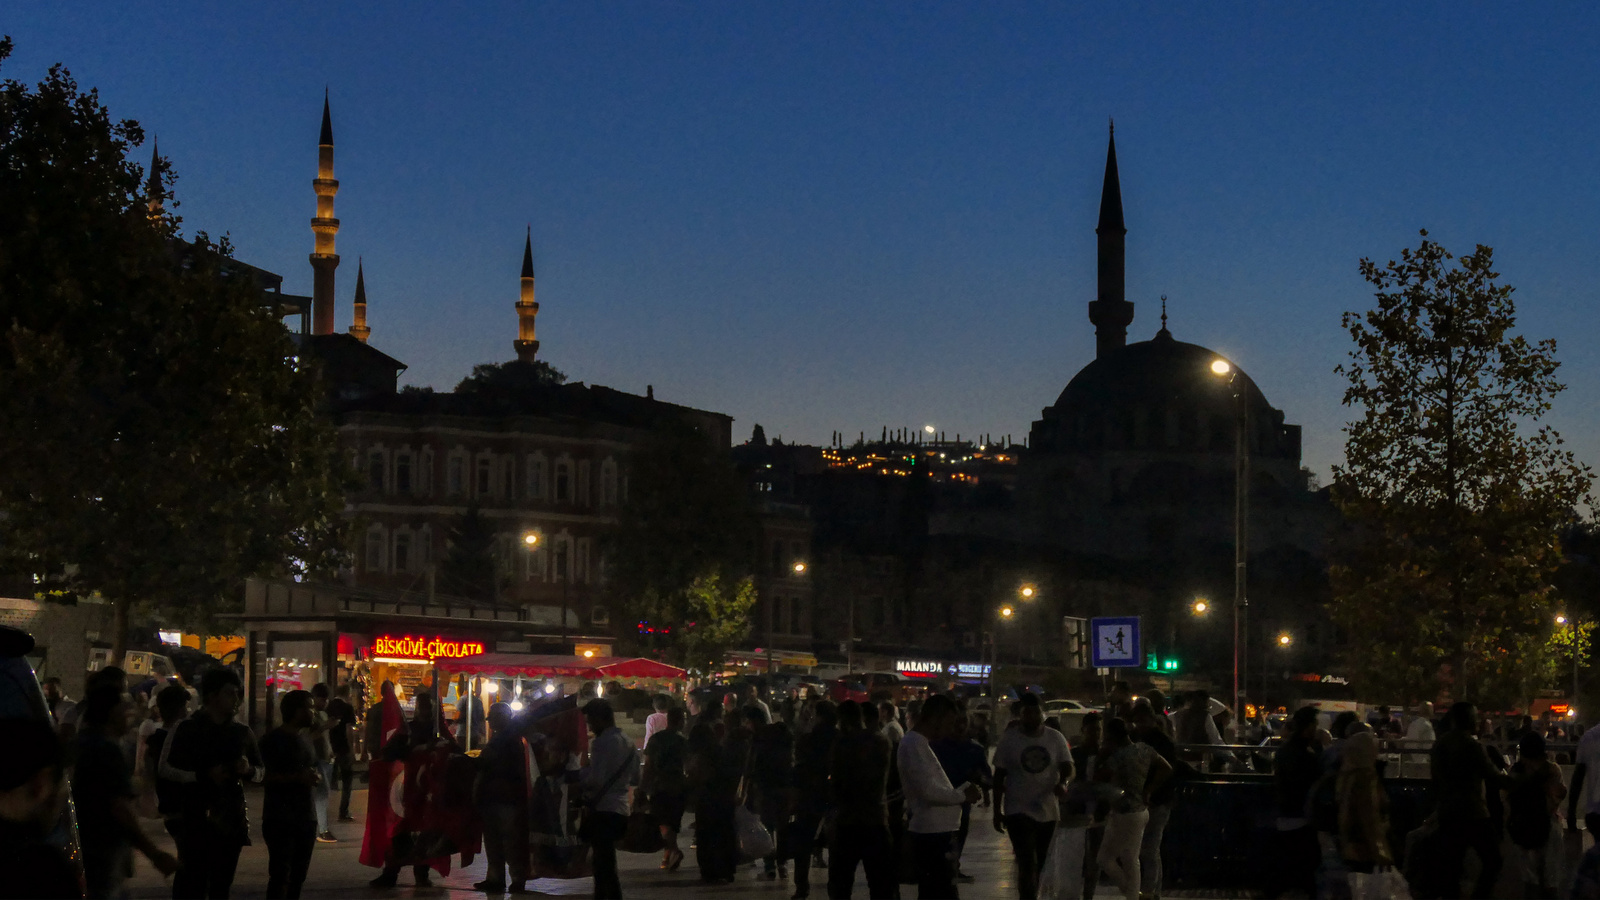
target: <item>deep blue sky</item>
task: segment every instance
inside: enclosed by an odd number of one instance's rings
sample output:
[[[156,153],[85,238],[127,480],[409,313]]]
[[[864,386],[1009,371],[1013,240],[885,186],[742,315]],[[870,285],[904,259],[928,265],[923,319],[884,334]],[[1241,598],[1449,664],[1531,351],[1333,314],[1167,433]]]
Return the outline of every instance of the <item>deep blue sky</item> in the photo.
[[[1530,337],[1557,336],[1569,384],[1553,419],[1587,460],[1600,463],[1600,364],[1592,323],[1600,277],[1600,8],[1592,4],[1287,6],[1134,4],[346,4],[10,3],[0,22],[18,46],[3,75],[32,81],[61,60],[120,115],[143,121],[176,167],[185,228],[231,233],[241,259],[286,275],[286,290],[309,294],[315,146],[323,85],[331,87],[337,145],[340,331],[349,326],[357,256],[365,257],[373,344],[411,365],[404,381],[449,389],[476,363],[511,359],[522,232],[533,224],[543,357],[575,378],[733,414],[738,440],[758,421],[773,435],[813,442],[896,424],[1021,436],[1093,351],[1085,305],[1094,295],[1094,234],[1108,117],[1117,118],[1136,340],[1157,330],[1158,294],[1170,296],[1173,334],[1233,356],[1305,432],[1305,461],[1325,477],[1341,450],[1340,311],[1367,306],[1359,257],[1393,258],[1424,227],[1451,249],[1491,244]]]

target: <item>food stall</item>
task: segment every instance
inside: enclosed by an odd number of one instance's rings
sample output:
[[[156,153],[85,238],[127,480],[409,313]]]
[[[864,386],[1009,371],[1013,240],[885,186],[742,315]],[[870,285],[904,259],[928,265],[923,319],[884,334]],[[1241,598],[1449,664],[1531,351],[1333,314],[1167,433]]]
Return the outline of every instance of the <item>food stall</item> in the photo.
[[[498,700],[505,700],[515,712],[523,709],[524,697],[541,699],[578,694],[585,682],[593,683],[598,697],[604,697],[607,683],[618,683],[624,688],[679,689],[687,678],[687,670],[649,659],[627,657],[547,655],[495,652],[436,659],[432,668],[442,678],[449,679],[446,697],[472,695],[479,699],[485,709]],[[471,720],[463,723],[462,734],[469,736],[474,731]]]

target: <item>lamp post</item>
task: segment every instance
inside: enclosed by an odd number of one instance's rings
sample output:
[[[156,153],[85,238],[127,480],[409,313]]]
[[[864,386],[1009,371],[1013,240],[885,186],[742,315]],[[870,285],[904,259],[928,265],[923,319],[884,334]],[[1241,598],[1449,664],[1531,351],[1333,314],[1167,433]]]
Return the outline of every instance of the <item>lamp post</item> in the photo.
[[[1578,622],[1564,614],[1559,614],[1556,618],[1556,624],[1568,627],[1569,633],[1570,645],[1573,661],[1573,681],[1572,692],[1569,704],[1569,712],[1576,709],[1578,699],[1579,679],[1579,664],[1578,643],[1579,639]]]
[[[1248,483],[1249,479],[1248,432],[1248,408],[1244,394],[1245,385],[1239,378],[1239,371],[1225,360],[1218,358],[1211,363],[1211,372],[1218,377],[1226,377],[1235,402],[1235,455],[1234,466],[1235,494],[1234,503],[1235,547],[1233,721],[1238,728],[1242,722],[1242,687],[1248,684],[1248,660],[1247,649],[1248,633],[1246,584],[1248,540]]]
[[[773,644],[776,627],[776,608],[775,604],[769,609],[767,618],[769,625],[766,644],[767,652],[766,673],[770,690],[771,679],[773,675],[774,651]],[[791,567],[793,577],[798,578],[803,577],[809,568],[804,561],[795,561]]]

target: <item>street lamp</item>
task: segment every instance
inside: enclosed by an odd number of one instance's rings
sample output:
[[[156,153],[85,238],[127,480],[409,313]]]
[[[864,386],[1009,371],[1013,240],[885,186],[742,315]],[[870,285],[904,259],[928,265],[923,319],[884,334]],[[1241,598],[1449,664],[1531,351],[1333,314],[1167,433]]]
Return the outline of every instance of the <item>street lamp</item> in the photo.
[[[1292,645],[1293,641],[1292,635],[1286,632],[1279,634],[1277,641],[1278,645],[1282,648],[1287,648]]]
[[[1209,612],[1211,607],[1205,599],[1196,599],[1191,605],[1191,609],[1194,615],[1199,616],[1204,616]]]
[[[1248,637],[1246,580],[1247,572],[1248,532],[1247,528],[1249,469],[1248,446],[1248,408],[1245,398],[1244,385],[1239,378],[1239,371],[1223,358],[1212,360],[1209,369],[1216,376],[1226,378],[1235,402],[1235,459],[1234,463],[1235,499],[1234,677],[1233,722],[1241,723],[1241,685],[1247,685],[1248,661],[1247,643]]]
[[[1019,592],[1020,596],[1025,600],[1032,600],[1036,594],[1036,589],[1031,585],[1024,585]]]
[[[1001,618],[1009,619],[1014,615],[1015,609],[1009,605],[1001,607],[1000,612]]]
[[[534,532],[529,532],[523,536],[523,541],[530,550],[536,547],[540,540],[539,535]]]
[[[792,568],[795,575],[803,575],[807,569],[806,563],[802,562],[795,562]]]
[[[1578,622],[1564,614],[1558,614],[1555,620],[1558,625],[1567,627],[1570,632],[1570,648],[1573,659],[1573,684],[1572,693],[1569,703],[1569,713],[1574,715],[1578,700],[1579,678],[1579,637]]]

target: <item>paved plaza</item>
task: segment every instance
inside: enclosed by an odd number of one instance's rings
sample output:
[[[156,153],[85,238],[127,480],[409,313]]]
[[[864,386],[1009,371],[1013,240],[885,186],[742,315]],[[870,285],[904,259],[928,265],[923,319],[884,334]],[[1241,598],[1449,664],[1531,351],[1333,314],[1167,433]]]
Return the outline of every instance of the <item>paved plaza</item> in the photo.
[[[358,789],[352,796],[353,823],[332,823],[338,844],[317,843],[303,898],[481,898],[486,895],[472,889],[472,884],[484,878],[487,863],[480,854],[467,869],[454,869],[448,877],[433,876],[434,888],[412,888],[410,871],[402,872],[397,889],[375,890],[366,883],[379,872],[358,863],[367,792]],[[761,880],[755,867],[741,866],[735,883],[714,886],[701,883],[687,840],[682,841],[688,856],[679,871],[669,875],[659,869],[660,854],[618,853],[624,895],[633,898],[761,897],[777,900],[791,896],[793,883]],[[974,883],[960,885],[963,898],[1016,898],[1011,850],[1007,838],[993,830],[987,819],[988,810],[975,810],[972,832],[963,860],[964,871],[976,877]],[[257,787],[250,799],[253,844],[243,850],[232,897],[253,898],[265,896],[267,858],[266,847],[259,834],[260,793]],[[138,858],[130,895],[138,900],[171,897],[170,882],[163,880],[145,860]],[[582,897],[593,896],[591,878],[568,880],[536,880],[528,885],[542,895]],[[175,849],[159,822],[145,821],[146,832],[167,850]],[[811,897],[825,899],[827,870],[813,868]],[[866,882],[859,872],[853,897],[868,898]],[[1102,886],[1101,896],[1121,896]],[[915,897],[916,887],[908,886],[905,896]]]

